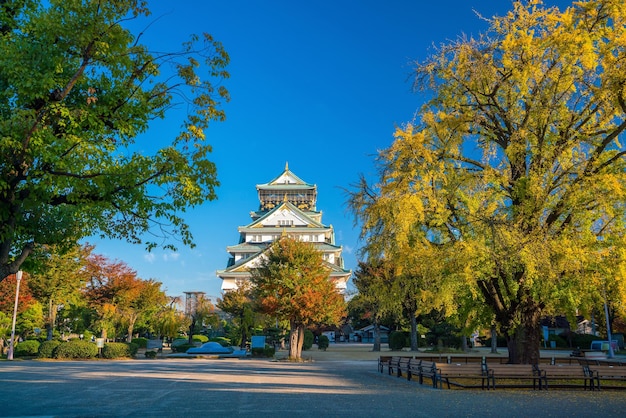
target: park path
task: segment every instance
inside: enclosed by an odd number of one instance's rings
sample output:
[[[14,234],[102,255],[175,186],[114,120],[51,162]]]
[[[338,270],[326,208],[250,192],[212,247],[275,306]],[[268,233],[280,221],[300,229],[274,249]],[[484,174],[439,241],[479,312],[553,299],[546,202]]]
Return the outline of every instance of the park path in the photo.
[[[378,372],[375,360],[336,360],[299,363],[275,362],[263,359],[159,359],[153,360],[99,361],[0,361],[0,417],[89,417],[134,416],[161,417],[228,416],[361,417],[521,417],[613,417],[624,416],[626,401],[623,391],[586,392],[581,390],[565,391],[500,390],[488,391],[437,390]]]

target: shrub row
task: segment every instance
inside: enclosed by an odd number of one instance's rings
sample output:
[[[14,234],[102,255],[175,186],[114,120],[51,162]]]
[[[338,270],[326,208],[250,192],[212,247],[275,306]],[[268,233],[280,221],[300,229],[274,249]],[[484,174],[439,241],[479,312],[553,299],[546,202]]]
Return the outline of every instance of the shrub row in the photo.
[[[35,340],[27,340],[19,342],[15,345],[14,350],[14,357],[24,357],[37,356],[40,345],[39,341]]]
[[[53,358],[62,359],[89,359],[97,357],[98,353],[98,348],[95,343],[82,340],[74,340],[62,343],[53,350]]]
[[[36,340],[26,340],[16,344],[14,353],[15,357],[32,357],[45,358],[68,359],[90,359],[98,356],[99,351],[95,343],[83,340],[72,340],[67,342],[63,342],[56,340],[43,341],[42,343]],[[130,343],[112,342],[110,343],[105,343],[102,352],[102,357],[107,359],[122,358],[131,358],[135,356],[139,347],[137,343]]]
[[[102,352],[102,357],[107,359],[124,358],[133,358],[136,354],[138,350],[138,345],[133,343],[112,342],[110,343],[105,343]]]

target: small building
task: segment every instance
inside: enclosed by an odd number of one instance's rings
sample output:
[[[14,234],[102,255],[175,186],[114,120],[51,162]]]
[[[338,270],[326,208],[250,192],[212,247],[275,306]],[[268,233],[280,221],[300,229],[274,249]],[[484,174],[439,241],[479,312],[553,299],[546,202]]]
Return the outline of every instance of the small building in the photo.
[[[370,325],[360,329],[354,332],[355,340],[365,343],[374,343],[374,325]],[[381,343],[388,343],[389,339],[389,335],[390,329],[384,326],[380,326],[380,337]]]

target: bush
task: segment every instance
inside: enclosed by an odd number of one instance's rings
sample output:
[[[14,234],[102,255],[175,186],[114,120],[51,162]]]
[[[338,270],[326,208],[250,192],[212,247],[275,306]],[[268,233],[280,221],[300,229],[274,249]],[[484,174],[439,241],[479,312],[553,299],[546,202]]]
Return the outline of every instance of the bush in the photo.
[[[224,347],[228,347],[232,346],[231,339],[223,337],[215,337],[210,339],[211,342],[217,342]]]
[[[209,339],[207,336],[203,335],[193,335],[192,337],[192,341],[198,342],[201,344],[202,344],[209,341]]]
[[[548,342],[555,341],[553,342],[555,342],[556,347],[561,348],[567,348],[568,346],[568,342],[563,337],[556,335],[549,335]],[[551,345],[549,342],[546,346],[550,347]]]
[[[95,343],[79,340],[73,340],[60,344],[53,352],[53,357],[59,359],[89,359],[97,357],[98,353],[98,348]]]
[[[389,348],[392,350],[400,350],[406,346],[406,338],[403,332],[399,331],[394,331],[389,334]]]
[[[272,346],[266,344],[264,348],[258,347],[256,347],[251,349],[251,355],[254,357],[265,357],[270,358],[274,357],[275,353],[275,348]]]
[[[602,339],[602,338],[589,334],[582,334],[572,333],[568,336],[572,339],[571,340],[572,347],[577,347],[583,349],[590,349],[592,341]]]
[[[157,356],[157,352],[155,351],[146,351],[145,353],[145,357],[151,359],[155,359]]]
[[[175,347],[172,347],[172,352],[177,353],[186,353],[186,351],[190,348],[196,347],[196,345],[194,344],[182,344]]]
[[[137,351],[138,347],[135,343],[114,342],[109,343],[105,343],[102,352],[102,357],[107,359],[124,358],[133,358]]]
[[[314,336],[312,332],[310,330],[306,329],[304,332],[303,346],[302,349],[304,350],[308,350],[312,348],[314,341]]]
[[[55,349],[61,344],[61,341],[57,340],[49,340],[41,343],[39,347],[38,353],[38,357],[41,358],[53,358],[53,354]]]
[[[147,348],[147,344],[148,340],[147,338],[139,337],[141,338],[136,338],[132,339],[132,343],[137,345],[139,349],[140,348]]]
[[[170,346],[173,352],[176,352],[177,347],[182,345],[186,345],[188,344],[188,340],[185,338],[178,338],[173,340]]]
[[[21,342],[17,343],[14,348],[14,357],[22,357],[37,356],[40,344],[38,340],[26,340]]]
[[[325,351],[329,346],[329,338],[325,335],[320,335],[318,339],[318,349]]]

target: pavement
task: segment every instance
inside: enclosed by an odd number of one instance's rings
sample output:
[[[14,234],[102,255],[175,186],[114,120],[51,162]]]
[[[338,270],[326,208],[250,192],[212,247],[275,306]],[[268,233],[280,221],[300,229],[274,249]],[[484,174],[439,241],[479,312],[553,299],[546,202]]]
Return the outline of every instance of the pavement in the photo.
[[[295,363],[265,359],[235,359],[169,358],[165,356],[152,360],[140,358],[134,360],[72,361],[17,360],[0,362],[0,417],[114,417],[118,416],[169,417],[221,416],[352,417],[611,417],[625,416],[626,397],[623,391],[556,390],[552,391],[512,390],[481,391],[477,390],[440,390],[377,372],[377,356],[386,353],[371,352],[371,346],[363,344],[332,344],[327,351],[312,350],[304,352],[305,362]]]

